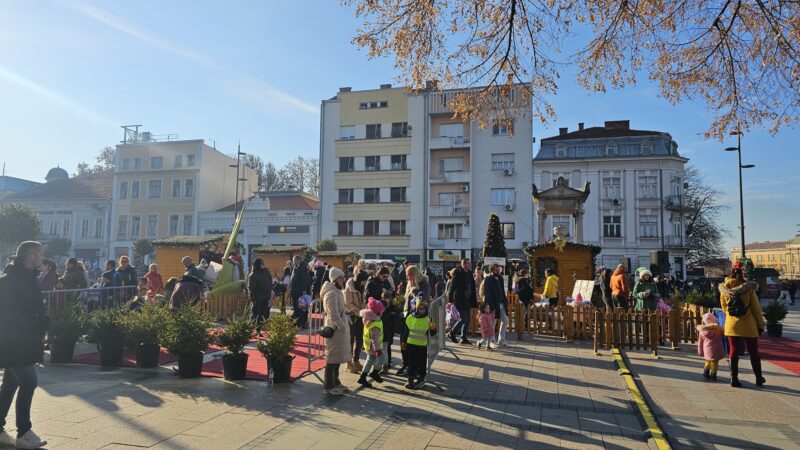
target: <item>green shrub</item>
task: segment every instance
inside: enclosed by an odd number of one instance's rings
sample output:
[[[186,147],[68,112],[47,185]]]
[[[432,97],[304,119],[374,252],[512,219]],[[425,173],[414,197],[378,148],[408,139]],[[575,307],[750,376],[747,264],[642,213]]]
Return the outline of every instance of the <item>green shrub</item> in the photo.
[[[780,322],[787,316],[788,312],[788,307],[781,303],[776,300],[771,300],[763,309],[763,314],[766,321],[771,324],[775,324]]]
[[[68,307],[55,312],[51,315],[48,327],[48,335],[50,341],[60,340],[69,341],[77,341],[84,333],[86,326],[86,321],[84,316],[77,307]]]
[[[191,306],[187,305],[175,310],[167,311],[165,323],[160,336],[161,342],[173,355],[193,355],[204,351],[213,341],[212,331],[215,327],[215,321],[211,316],[203,312],[200,305]]]
[[[222,347],[226,348],[231,355],[239,355],[243,353],[245,347],[249,342],[255,331],[255,323],[251,318],[244,316],[233,316],[229,318],[225,327],[217,336],[217,340]]]
[[[284,360],[289,358],[290,354],[294,349],[296,339],[296,335],[299,329],[292,318],[287,315],[277,315],[267,319],[267,325],[266,338],[259,341],[258,345],[258,349],[267,359]]]
[[[92,312],[88,321],[88,334],[90,342],[100,342],[112,337],[116,337],[123,333],[120,326],[125,310],[120,307],[115,308],[99,309]]]
[[[715,299],[713,293],[707,293],[696,290],[694,290],[687,293],[684,300],[687,303],[703,307],[710,308],[715,307]]]
[[[149,302],[144,304],[139,311],[130,311],[124,314],[120,319],[120,326],[125,337],[125,342],[128,347],[136,347],[140,345],[157,345],[161,343],[161,336],[168,313],[163,306],[151,304]]]

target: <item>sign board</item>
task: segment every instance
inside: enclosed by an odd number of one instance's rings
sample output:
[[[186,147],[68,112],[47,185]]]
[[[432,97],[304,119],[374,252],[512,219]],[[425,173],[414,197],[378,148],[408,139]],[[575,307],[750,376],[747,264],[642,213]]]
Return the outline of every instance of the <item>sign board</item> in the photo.
[[[571,296],[574,300],[577,296],[579,292],[580,293],[584,301],[590,301],[591,299],[595,284],[595,280],[576,280],[574,286],[573,291]]]
[[[506,259],[501,257],[484,257],[483,260],[483,264],[485,265],[489,265],[496,264],[505,267],[506,265]]]
[[[268,226],[268,233],[274,233],[278,234],[283,233],[309,233],[309,225],[300,225],[296,226],[290,225],[282,225],[280,226]]]

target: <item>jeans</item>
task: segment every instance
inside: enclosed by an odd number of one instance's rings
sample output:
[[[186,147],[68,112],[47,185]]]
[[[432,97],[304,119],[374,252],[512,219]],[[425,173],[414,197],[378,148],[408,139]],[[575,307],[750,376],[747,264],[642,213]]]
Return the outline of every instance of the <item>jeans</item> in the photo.
[[[469,328],[471,310],[468,306],[467,308],[457,308],[460,316],[460,320],[452,327],[451,334],[454,336],[459,335],[462,339],[466,339]]]
[[[339,374],[340,364],[326,364],[324,376],[324,386],[326,390],[328,390],[340,385]]]
[[[0,431],[5,429],[6,419],[15,393],[17,393],[16,408],[15,406],[17,435],[19,437],[23,435],[32,428],[30,413],[33,395],[38,383],[38,379],[34,365],[12,368],[6,368],[4,372],[2,383],[0,387]]]
[[[363,336],[364,328],[363,323],[360,319],[350,324],[351,336],[352,361],[359,361],[363,346]]]
[[[373,370],[379,371],[383,367],[387,360],[385,350],[380,357],[373,354],[369,354],[361,372],[362,376],[369,375]],[[385,349],[385,342],[384,347]]]
[[[501,323],[499,328],[498,337],[498,342],[506,342],[506,338],[509,320],[505,305],[499,305],[498,309],[499,311],[499,319]]]

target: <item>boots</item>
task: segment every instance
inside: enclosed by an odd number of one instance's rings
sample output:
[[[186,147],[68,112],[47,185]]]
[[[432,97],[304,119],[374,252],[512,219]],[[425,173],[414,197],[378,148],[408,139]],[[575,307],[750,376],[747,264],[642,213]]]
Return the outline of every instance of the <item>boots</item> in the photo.
[[[751,364],[756,377],[756,386],[764,386],[766,379],[762,376],[761,359],[757,359],[751,357]]]
[[[372,388],[372,384],[367,380],[367,375],[365,374],[361,374],[361,375],[357,382],[360,385],[366,388]]]
[[[710,373],[708,368],[704,368],[703,375],[704,378],[706,379],[710,379]]]
[[[738,368],[739,360],[738,356],[731,358],[730,362],[731,378],[731,387],[741,387],[741,384],[738,379]]]
[[[384,380],[383,379],[379,370],[375,369],[370,373],[370,377],[375,381],[379,383],[383,383]]]

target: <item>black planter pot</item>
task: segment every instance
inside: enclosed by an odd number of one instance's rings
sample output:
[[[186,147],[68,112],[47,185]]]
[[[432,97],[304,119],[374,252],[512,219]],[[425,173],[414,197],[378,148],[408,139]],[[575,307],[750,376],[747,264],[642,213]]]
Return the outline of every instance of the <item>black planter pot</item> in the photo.
[[[771,337],[782,337],[782,333],[783,325],[780,323],[767,323],[766,328],[767,326],[767,335]]]
[[[153,368],[159,366],[160,352],[160,346],[157,344],[140,344],[136,349],[136,364],[138,368]]]
[[[267,358],[268,365],[268,369],[273,371],[273,383],[287,383],[291,382],[291,370],[294,357],[293,356],[288,358],[282,359]]]
[[[227,354],[222,357],[223,369],[223,375],[225,380],[244,380],[246,377],[247,366],[249,355],[245,353],[238,355]]]
[[[100,352],[100,359],[101,367],[105,369],[117,368],[120,365],[123,353],[123,337],[121,333],[117,335],[110,335],[105,337],[97,344]]]
[[[72,362],[76,340],[72,339],[55,339],[50,342],[50,363],[68,363]]]
[[[203,352],[198,352],[197,354],[191,355],[179,355],[178,360],[178,375],[182,378],[196,378],[201,376],[203,361]]]

